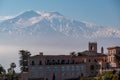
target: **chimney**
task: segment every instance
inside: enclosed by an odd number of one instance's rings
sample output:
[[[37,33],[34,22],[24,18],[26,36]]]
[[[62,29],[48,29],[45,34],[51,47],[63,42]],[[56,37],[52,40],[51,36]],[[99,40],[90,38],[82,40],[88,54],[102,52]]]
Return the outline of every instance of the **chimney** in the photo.
[[[39,52],[39,55],[43,56],[43,52]]]
[[[101,53],[104,53],[104,49],[105,48],[101,47]]]

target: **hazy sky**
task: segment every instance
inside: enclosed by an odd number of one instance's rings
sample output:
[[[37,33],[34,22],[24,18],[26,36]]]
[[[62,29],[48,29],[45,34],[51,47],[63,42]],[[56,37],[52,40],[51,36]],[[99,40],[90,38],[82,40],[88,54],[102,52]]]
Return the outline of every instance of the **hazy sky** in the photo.
[[[56,11],[68,17],[82,21],[85,21],[93,23],[98,25],[111,26],[116,27],[120,27],[120,0],[0,0],[0,19],[6,18],[17,15],[19,13],[28,10],[39,10],[48,12],[51,11]]]

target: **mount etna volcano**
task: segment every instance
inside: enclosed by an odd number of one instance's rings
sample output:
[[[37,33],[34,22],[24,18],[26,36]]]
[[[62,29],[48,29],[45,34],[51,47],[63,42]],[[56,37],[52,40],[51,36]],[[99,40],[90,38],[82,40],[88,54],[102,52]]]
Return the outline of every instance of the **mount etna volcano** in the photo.
[[[91,38],[120,38],[120,29],[116,28],[108,27],[104,26],[100,26],[86,22],[79,21],[68,18],[57,12],[43,12],[30,10],[30,11],[23,12],[23,13],[11,19],[5,20],[1,22],[0,23],[0,34],[12,35],[23,36],[35,36],[39,37],[44,36],[64,36],[75,38]]]
[[[44,50],[45,52],[48,48],[52,48],[53,53],[55,48],[57,52],[59,48],[61,51],[68,50],[69,52],[73,50],[79,50],[80,48],[83,50],[88,42],[91,41],[95,41],[99,43],[100,45],[105,47],[106,48],[109,46],[115,46],[120,45],[120,28],[110,27],[105,26],[101,26],[89,23],[90,22],[85,22],[72,19],[68,18],[57,12],[48,12],[29,10],[30,11],[26,11],[18,15],[13,18],[6,20],[0,22],[0,34],[1,40],[0,44],[7,45],[14,45],[21,46],[24,50],[23,46],[32,47],[42,48],[46,47]],[[49,50],[48,51],[49,53]]]

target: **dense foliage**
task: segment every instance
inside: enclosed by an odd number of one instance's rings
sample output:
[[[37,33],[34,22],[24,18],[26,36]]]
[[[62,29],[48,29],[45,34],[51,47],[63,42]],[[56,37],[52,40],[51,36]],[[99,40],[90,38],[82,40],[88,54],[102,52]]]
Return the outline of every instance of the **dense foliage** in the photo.
[[[30,56],[31,55],[29,51],[25,50],[21,50],[19,51],[20,57],[20,61],[19,62],[21,71],[24,72],[28,72],[28,60]]]

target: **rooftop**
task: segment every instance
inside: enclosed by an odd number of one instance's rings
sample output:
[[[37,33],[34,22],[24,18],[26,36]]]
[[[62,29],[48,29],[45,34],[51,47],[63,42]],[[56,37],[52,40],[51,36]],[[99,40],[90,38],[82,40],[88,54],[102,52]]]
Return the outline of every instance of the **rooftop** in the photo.
[[[106,48],[109,50],[110,49],[120,49],[120,46],[112,46],[114,47],[110,47]]]

